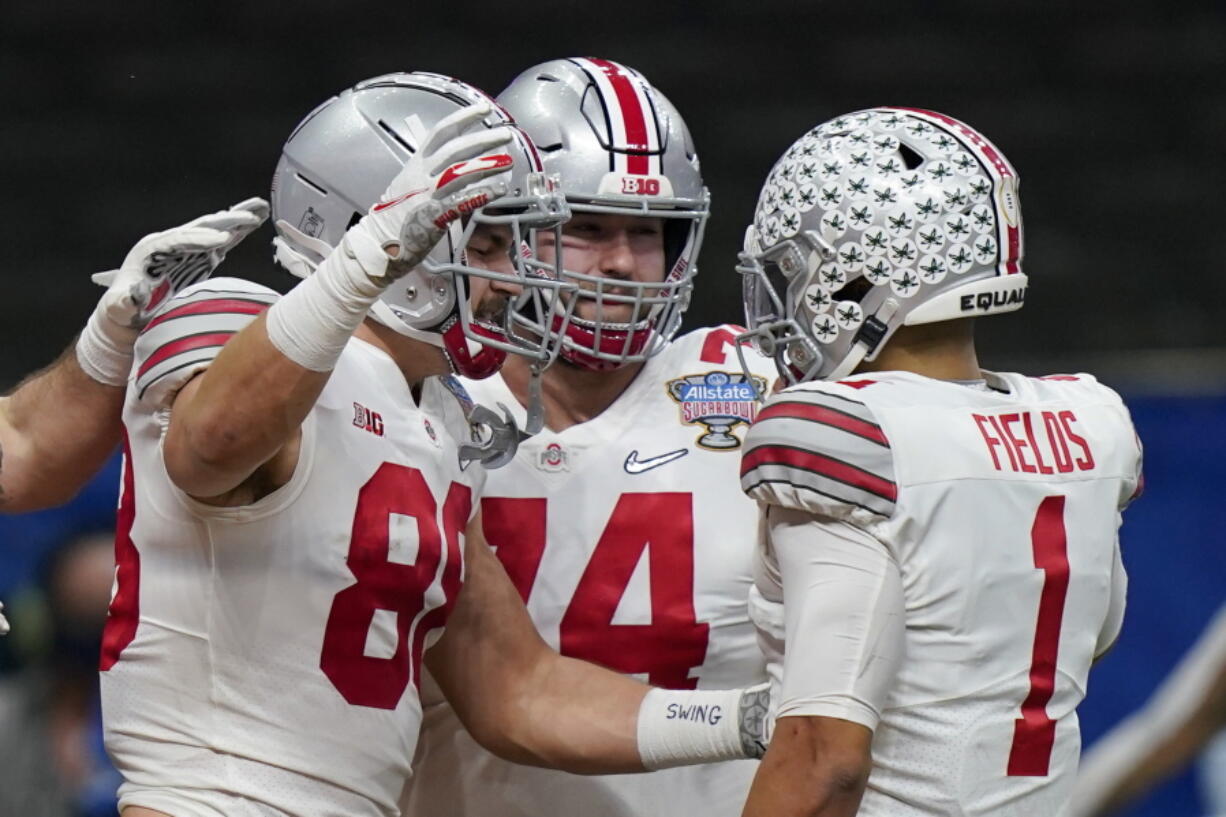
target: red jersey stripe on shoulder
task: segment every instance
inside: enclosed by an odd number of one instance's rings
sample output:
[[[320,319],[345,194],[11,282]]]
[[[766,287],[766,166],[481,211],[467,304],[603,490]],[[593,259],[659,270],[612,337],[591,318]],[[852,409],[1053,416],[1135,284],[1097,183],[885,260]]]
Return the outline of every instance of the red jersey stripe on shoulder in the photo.
[[[786,466],[813,473],[859,489],[892,502],[897,502],[897,485],[893,482],[844,462],[805,450],[777,445],[766,445],[751,450],[743,457],[740,476],[744,477],[755,468],[764,465]]]
[[[156,365],[178,354],[200,348],[220,346],[224,345],[235,333],[227,331],[225,332],[213,332],[187,336],[168,343],[158,349],[142,363],[137,373],[138,378],[143,376]]]
[[[192,302],[169,310],[159,315],[149,322],[142,331],[143,333],[166,321],[187,316],[224,313],[257,315],[269,308],[272,303],[244,298],[219,298]]]
[[[888,448],[890,444],[879,425],[864,420],[829,407],[794,401],[782,401],[772,403],[759,412],[756,422],[760,423],[773,419],[795,419],[817,423],[836,428]]]

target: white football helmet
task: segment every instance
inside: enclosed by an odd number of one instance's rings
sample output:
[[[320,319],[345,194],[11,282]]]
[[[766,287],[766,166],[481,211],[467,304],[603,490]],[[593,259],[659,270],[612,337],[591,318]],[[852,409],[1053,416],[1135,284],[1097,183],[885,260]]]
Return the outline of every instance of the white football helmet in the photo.
[[[1023,237],[1016,173],[1002,153],[982,135],[958,120],[932,111],[886,107],[855,112],[819,125],[793,144],[773,168],[760,195],[737,270],[742,273],[748,338],[762,353],[774,357],[782,377],[789,383],[843,377],[878,353],[898,327],[1014,311],[1023,305],[1028,280],[1021,267]]]
[[[535,259],[535,230],[557,228],[570,216],[564,198],[544,172],[538,153],[528,136],[517,128],[509,151],[516,160],[507,175],[508,195],[475,212],[466,223],[456,222],[423,263],[390,286],[371,310],[371,316],[392,329],[443,348],[457,373],[478,379],[495,373],[509,351],[524,355],[544,366],[556,356],[560,343],[547,328],[567,323],[570,308],[557,292],[570,287],[560,282],[559,264],[545,265]],[[285,145],[272,182],[271,207],[277,234],[277,260],[294,274],[304,277],[335,247],[348,228],[367,213],[434,125],[461,107],[493,101],[476,87],[442,75],[417,72],[389,74],[361,82],[319,106],[294,129]],[[509,224],[515,274],[501,273],[469,265],[464,250],[479,223]],[[470,277],[514,283],[522,292],[498,322],[474,318],[468,298]],[[479,128],[515,124],[496,104]]]
[[[565,280],[579,284],[579,297],[595,303],[596,319],[554,324],[552,333],[563,338],[561,356],[575,363],[600,371],[643,360],[662,349],[675,334],[690,300],[698,255],[709,210],[709,194],[702,181],[698,159],[687,127],[673,105],[638,72],[607,59],[578,58],[547,61],[523,72],[497,98],[538,145],[547,171],[557,176],[572,212],[607,213],[663,218],[665,228],[666,274],[662,282],[632,282],[562,270]],[[600,318],[604,304],[632,305],[631,319],[617,322]]]

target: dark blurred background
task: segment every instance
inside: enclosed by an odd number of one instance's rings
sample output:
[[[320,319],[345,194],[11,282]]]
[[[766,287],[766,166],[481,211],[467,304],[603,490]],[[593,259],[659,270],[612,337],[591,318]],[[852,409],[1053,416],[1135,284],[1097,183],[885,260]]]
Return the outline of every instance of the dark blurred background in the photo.
[[[6,260],[0,272],[0,390],[53,359],[84,322],[98,294],[87,274],[117,266],[136,238],[266,190],[282,141],[308,110],[358,80],[388,71],[422,69],[455,75],[496,94],[520,71],[548,58],[577,55],[607,56],[638,68],[679,107],[694,134],[714,204],[690,326],[740,319],[739,284],[731,266],[761,182],[777,157],[805,130],[835,114],[880,104],[929,107],[964,119],[997,143],[1020,171],[1030,291],[1024,311],[983,322],[980,331],[984,365],[1030,372],[1092,370],[1130,397],[1147,451],[1150,495],[1130,511],[1123,538],[1134,585],[1122,644],[1095,673],[1082,720],[1089,740],[1143,701],[1223,599],[1226,569],[1215,518],[1226,448],[1226,277],[1222,273],[1226,153],[1226,5],[1219,0],[988,3],[978,0],[843,3],[718,0],[691,3],[539,0],[530,4],[478,2],[178,2],[70,3],[65,0],[5,0],[0,7],[0,214]],[[0,598],[19,598],[47,551],[59,548],[113,501],[112,470],[71,511],[0,520]],[[284,289],[293,281],[272,265],[267,226],[233,253],[222,270]],[[1130,813],[1174,817],[1200,813],[1190,775]],[[0,665],[22,663],[11,645],[0,647]]]
[[[71,3],[66,0],[5,0],[0,15],[0,161],[7,262],[0,274],[0,387],[52,358],[84,320],[96,296],[85,274],[117,265],[139,236],[266,190],[282,142],[299,119],[330,95],[366,77],[393,70],[425,69],[455,75],[495,93],[530,64],[558,56],[600,54],[636,66],[677,104],[695,136],[714,203],[691,325],[738,319],[740,289],[731,265],[762,180],[781,152],[806,129],[838,113],[883,103],[929,107],[963,118],[997,142],[1019,170],[1026,231],[1026,267],[1034,284],[1023,314],[995,319],[981,333],[987,361],[1001,368],[1088,368],[1150,388],[1216,389],[1226,384],[1226,277],[1222,273],[1220,192],[1226,180],[1226,5],[1219,0],[988,3],[977,0],[842,3],[715,0],[694,3],[538,0],[530,4],[444,2],[177,2]],[[290,281],[271,265],[267,227],[233,255],[226,271],[284,288]]]

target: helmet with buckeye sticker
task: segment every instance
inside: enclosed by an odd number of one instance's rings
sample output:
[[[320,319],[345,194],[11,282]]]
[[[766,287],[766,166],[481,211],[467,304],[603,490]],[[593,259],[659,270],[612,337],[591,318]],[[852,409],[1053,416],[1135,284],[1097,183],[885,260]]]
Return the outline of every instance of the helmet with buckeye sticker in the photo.
[[[740,259],[749,340],[775,361],[783,378],[792,383],[816,379],[837,379],[850,373],[863,361],[871,361],[899,327],[1007,312],[1022,307],[1028,281],[1022,269],[1022,227],[1015,171],[1001,151],[978,132],[956,119],[927,110],[885,107],[850,113],[817,126],[794,143],[774,166],[762,190]]]

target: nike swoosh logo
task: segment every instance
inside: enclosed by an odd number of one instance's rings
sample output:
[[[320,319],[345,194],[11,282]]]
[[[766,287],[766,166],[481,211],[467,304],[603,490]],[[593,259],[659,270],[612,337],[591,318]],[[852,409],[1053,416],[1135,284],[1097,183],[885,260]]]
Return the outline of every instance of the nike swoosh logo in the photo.
[[[638,474],[680,459],[689,453],[689,449],[683,448],[660,455],[642,460],[638,459],[638,450],[632,450],[624,462],[624,468],[627,473]]]

